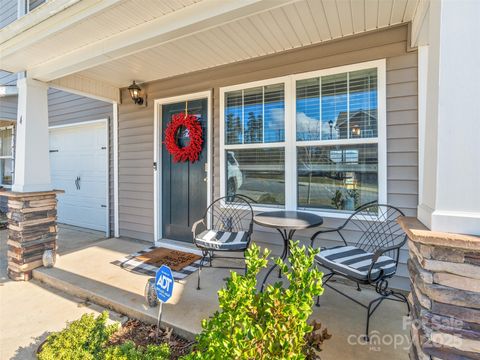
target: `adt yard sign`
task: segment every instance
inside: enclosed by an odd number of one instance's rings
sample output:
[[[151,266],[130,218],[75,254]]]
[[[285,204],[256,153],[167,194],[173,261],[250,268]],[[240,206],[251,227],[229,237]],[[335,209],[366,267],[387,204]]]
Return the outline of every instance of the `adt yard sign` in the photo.
[[[155,281],[155,287],[158,299],[162,302],[167,302],[171,297],[173,293],[174,281],[171,269],[167,265],[162,265],[157,271]]]

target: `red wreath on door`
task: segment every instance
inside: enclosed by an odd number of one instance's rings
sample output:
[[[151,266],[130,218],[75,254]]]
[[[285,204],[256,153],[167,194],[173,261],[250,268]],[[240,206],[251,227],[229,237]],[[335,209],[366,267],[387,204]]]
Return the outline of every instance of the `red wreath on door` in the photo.
[[[174,162],[182,162],[189,161],[193,163],[197,161],[202,150],[203,138],[203,133],[201,125],[196,115],[182,113],[174,114],[165,131],[165,138],[164,143],[168,152],[173,156]],[[179,130],[182,126],[186,128],[188,132],[190,141],[188,145],[184,147],[179,146],[178,141],[178,134]]]

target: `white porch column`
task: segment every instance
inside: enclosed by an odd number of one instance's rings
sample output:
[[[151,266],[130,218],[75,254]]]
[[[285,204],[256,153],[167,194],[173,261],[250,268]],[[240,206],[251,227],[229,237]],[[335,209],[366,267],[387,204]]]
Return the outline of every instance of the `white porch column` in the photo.
[[[16,129],[15,162],[15,170],[14,183],[12,187],[12,191],[17,192],[28,192],[47,191],[52,190],[50,176],[49,145],[47,84],[26,77],[18,80],[17,84],[18,92],[18,111]]]
[[[470,0],[455,1],[444,0],[431,2],[428,17],[428,52],[421,50],[419,54],[419,74],[427,74],[423,82],[424,91],[419,93],[419,104],[425,104],[424,120],[419,112],[420,128],[420,150],[421,178],[418,214],[418,218],[432,230],[480,235],[480,61],[480,48],[479,44],[480,24],[478,17],[480,13],[480,1]]]

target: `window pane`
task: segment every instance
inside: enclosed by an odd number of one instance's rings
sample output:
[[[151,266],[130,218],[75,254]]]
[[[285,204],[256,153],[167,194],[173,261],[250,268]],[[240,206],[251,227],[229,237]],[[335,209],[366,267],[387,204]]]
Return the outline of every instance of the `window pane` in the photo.
[[[377,137],[377,73],[376,69],[360,70],[349,73],[349,113],[350,119],[349,123],[350,133],[350,138],[366,138]]]
[[[297,141],[320,140],[320,129],[321,125],[320,116],[320,95],[319,78],[312,78],[314,79],[309,79],[297,81],[296,86],[296,113],[297,135]]]
[[[259,204],[270,205],[284,205],[285,201],[285,154],[283,148],[263,148],[259,149],[248,149],[226,150],[226,193],[230,195],[236,193],[248,196],[256,200]]]
[[[5,129],[0,131],[0,156],[12,156],[12,129]]]
[[[321,102],[322,112],[322,139],[346,139],[348,134],[347,107],[347,73],[339,74],[321,77],[322,100]]]
[[[40,5],[46,2],[44,1],[46,0],[28,0],[29,11],[31,11],[38,7]]]
[[[284,83],[230,92],[225,93],[225,144],[229,145],[234,144],[246,144],[279,142],[283,142],[285,138],[285,114]]]
[[[297,147],[297,156],[298,206],[303,207],[351,211],[361,205],[378,199],[378,159],[377,144],[365,144],[363,145],[326,146]]]
[[[242,113],[242,91],[235,91],[233,92],[229,92],[225,94],[225,138],[226,144],[239,144],[243,143]]]
[[[13,173],[13,160],[11,159],[0,159],[0,174],[1,184],[6,185],[12,185]]]
[[[285,138],[284,124],[285,120],[284,84],[276,84],[274,85],[269,85],[264,87],[264,115],[265,119],[264,124],[264,143],[277,142],[283,142]]]
[[[244,143],[263,143],[263,88],[261,87],[244,90]]]

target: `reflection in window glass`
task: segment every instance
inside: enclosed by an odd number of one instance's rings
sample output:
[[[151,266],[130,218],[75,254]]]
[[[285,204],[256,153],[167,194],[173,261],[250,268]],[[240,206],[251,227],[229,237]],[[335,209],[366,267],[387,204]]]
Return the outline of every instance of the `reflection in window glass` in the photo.
[[[321,94],[322,98],[321,102],[322,114],[322,140],[339,139],[346,139],[347,137],[348,126],[347,115],[347,73],[339,74],[321,77]]]
[[[284,83],[258,87],[243,90],[228,92],[225,95],[225,145],[283,142],[285,138],[285,112]]]
[[[349,73],[349,119],[350,138],[366,138],[377,137],[377,73],[376,69],[369,69]]]
[[[296,81],[296,109],[297,141],[366,138],[377,137],[377,68],[369,69]]]
[[[296,88],[296,115],[297,137],[297,141],[320,140],[320,130],[321,126],[320,113],[320,97],[319,78],[312,78],[314,79],[309,79],[297,81]]]
[[[226,144],[239,144],[243,143],[243,128],[242,124],[243,114],[242,116],[243,99],[242,90],[230,92],[225,94],[225,138]]]
[[[245,195],[264,205],[285,205],[285,153],[283,148],[253,148],[251,149],[237,149],[226,150],[226,194],[230,195],[236,193]]]
[[[297,172],[298,206],[301,207],[351,211],[361,205],[378,199],[378,157],[377,144],[365,144],[361,145],[321,146],[297,147]]]
[[[244,143],[263,143],[263,88],[261,87],[244,90]]]
[[[12,185],[13,181],[13,160],[11,159],[0,159],[0,174],[1,184],[4,185]]]
[[[284,116],[285,112],[284,91],[284,84],[276,84],[274,85],[269,85],[264,87],[264,143],[279,142],[283,142],[285,137],[284,124],[285,121]]]

